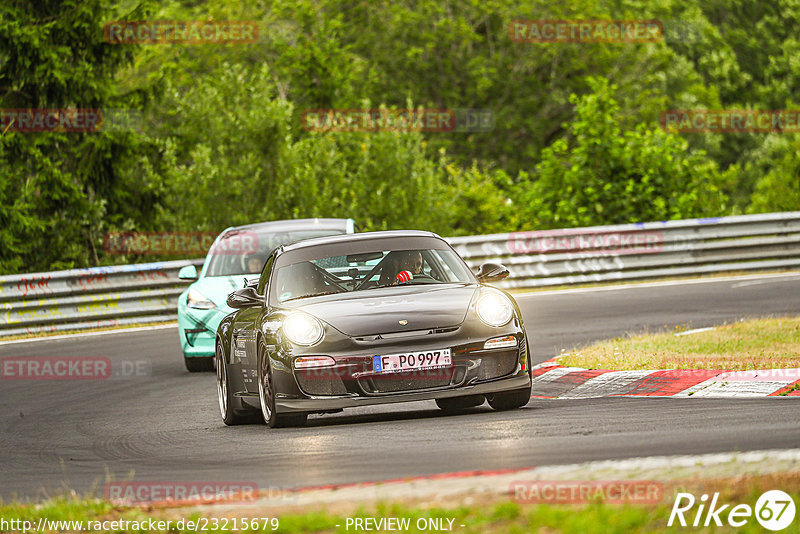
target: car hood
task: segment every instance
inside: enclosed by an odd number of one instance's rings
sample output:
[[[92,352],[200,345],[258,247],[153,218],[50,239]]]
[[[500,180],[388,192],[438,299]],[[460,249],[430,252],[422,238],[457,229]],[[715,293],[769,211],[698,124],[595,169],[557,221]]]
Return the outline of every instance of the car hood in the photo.
[[[344,334],[351,336],[362,336],[459,325],[464,321],[471,301],[479,286],[474,285],[452,285],[451,284],[384,288],[361,291],[345,295],[340,294],[316,299],[312,302],[297,301],[300,309],[326,322]],[[407,325],[400,325],[401,320],[407,321]]]
[[[235,275],[233,276],[225,276],[205,277],[198,280],[191,286],[194,290],[198,291],[215,304],[218,310],[227,314],[233,311],[226,303],[228,295],[232,292],[243,287],[245,278],[252,279],[258,275]]]

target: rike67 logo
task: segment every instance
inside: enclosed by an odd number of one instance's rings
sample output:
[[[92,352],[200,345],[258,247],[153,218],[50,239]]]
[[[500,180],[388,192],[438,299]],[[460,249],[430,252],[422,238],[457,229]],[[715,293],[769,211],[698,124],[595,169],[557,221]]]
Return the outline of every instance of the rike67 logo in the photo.
[[[722,527],[726,523],[732,527],[741,527],[748,523],[754,516],[758,523],[764,528],[771,531],[780,531],[791,525],[794,519],[796,511],[794,500],[786,493],[779,490],[770,490],[761,495],[753,508],[746,504],[740,504],[732,507],[728,504],[718,505],[719,493],[714,493],[709,502],[709,495],[703,494],[698,501],[692,493],[678,493],[668,521],[667,526],[681,526],[708,527],[712,525]]]

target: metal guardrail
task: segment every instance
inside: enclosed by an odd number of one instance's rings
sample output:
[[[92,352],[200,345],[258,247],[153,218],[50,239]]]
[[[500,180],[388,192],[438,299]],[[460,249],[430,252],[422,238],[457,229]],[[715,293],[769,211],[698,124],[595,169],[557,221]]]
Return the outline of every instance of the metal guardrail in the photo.
[[[630,281],[670,276],[686,276],[716,273],[800,268],[800,212],[779,213],[659,222],[449,238],[448,240],[474,270],[483,262],[502,262],[513,273],[510,278],[496,285],[503,288],[529,288],[614,281]],[[178,269],[189,264],[202,265],[203,259],[91,268],[0,277],[0,337],[29,333],[71,330],[170,320],[175,320],[178,296],[188,283],[177,278]]]
[[[448,240],[473,269],[485,261],[502,263],[510,269],[512,277],[496,285],[505,289],[555,286],[615,281],[631,281],[653,278],[744,271],[791,269],[800,267],[800,212],[777,213],[617,225],[452,238]]]
[[[177,278],[179,269],[189,264],[202,265],[203,259],[77,269],[0,277],[0,337],[31,333],[62,331],[174,320],[176,316],[177,298],[188,283]]]

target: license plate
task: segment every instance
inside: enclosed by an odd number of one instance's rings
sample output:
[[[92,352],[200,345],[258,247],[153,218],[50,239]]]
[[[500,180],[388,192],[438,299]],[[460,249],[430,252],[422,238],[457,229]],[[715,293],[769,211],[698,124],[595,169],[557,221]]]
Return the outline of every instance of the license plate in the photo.
[[[374,361],[374,372],[394,372],[445,367],[451,365],[451,350],[448,348],[433,350],[417,351],[399,354],[387,355],[376,355],[373,357]]]

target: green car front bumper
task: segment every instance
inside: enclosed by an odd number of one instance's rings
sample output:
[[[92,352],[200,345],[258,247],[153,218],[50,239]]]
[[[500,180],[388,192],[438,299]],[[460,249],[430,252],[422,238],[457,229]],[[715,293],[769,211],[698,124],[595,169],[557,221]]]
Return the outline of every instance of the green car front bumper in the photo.
[[[199,309],[189,308],[186,303],[186,295],[182,294],[178,304],[178,318],[179,338],[182,351],[186,357],[212,357],[215,353],[215,333],[220,322],[229,312],[228,310],[214,309]]]

